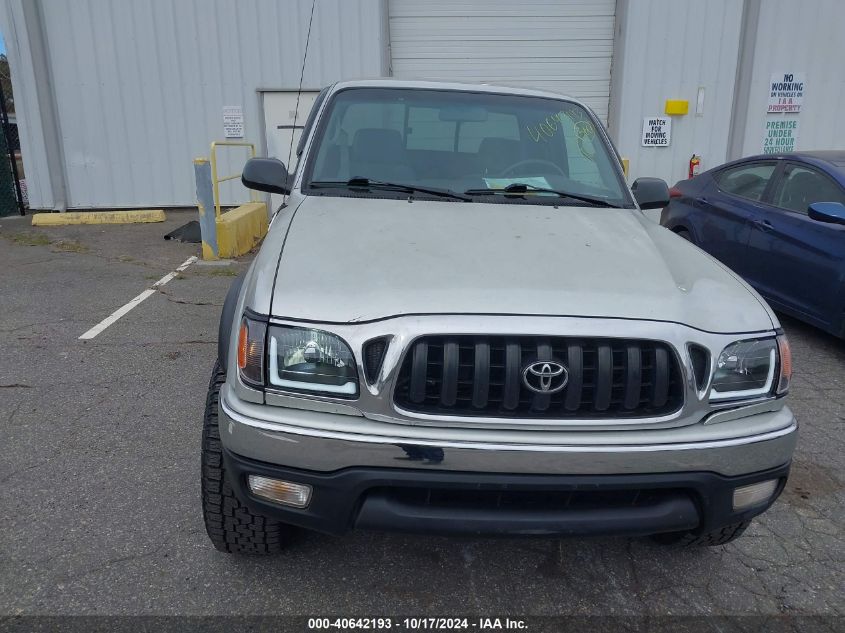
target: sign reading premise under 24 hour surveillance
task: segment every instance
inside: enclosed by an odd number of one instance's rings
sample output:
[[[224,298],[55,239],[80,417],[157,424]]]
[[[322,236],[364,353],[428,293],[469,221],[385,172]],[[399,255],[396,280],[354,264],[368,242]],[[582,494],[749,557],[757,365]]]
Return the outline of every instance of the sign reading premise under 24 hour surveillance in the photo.
[[[799,119],[796,117],[779,117],[767,119],[765,123],[765,131],[762,152],[764,154],[771,154],[795,151],[799,124]]]
[[[671,136],[671,118],[656,116],[654,117],[645,117],[643,121],[643,126],[641,144],[644,147],[665,147],[670,144]]]

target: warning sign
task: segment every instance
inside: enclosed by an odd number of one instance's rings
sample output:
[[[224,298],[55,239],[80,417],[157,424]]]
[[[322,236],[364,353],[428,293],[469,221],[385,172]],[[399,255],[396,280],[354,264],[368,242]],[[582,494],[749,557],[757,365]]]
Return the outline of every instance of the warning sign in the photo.
[[[671,120],[667,117],[644,117],[641,144],[644,147],[665,147],[670,144],[671,136]]]
[[[767,113],[799,113],[803,99],[805,86],[804,73],[775,73],[771,76]]]
[[[223,106],[223,125],[225,138],[243,138],[244,134],[244,118],[241,106]]]
[[[765,124],[765,133],[763,143],[763,154],[772,154],[795,151],[799,123],[799,119],[795,117],[787,118],[772,118],[767,120]]]

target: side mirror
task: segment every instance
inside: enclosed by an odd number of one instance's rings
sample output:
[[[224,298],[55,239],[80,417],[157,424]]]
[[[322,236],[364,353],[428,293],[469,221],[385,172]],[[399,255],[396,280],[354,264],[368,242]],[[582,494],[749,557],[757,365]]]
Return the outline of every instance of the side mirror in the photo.
[[[634,181],[631,188],[635,198],[641,210],[662,208],[668,205],[670,198],[669,189],[667,184],[663,179],[648,177],[641,177]]]
[[[845,224],[845,205],[839,202],[817,202],[809,205],[808,210],[808,216],[812,219],[821,222],[840,224]]]
[[[281,161],[275,158],[251,158],[246,163],[243,169],[241,179],[244,186],[250,189],[272,193],[283,194],[291,193],[288,184],[289,175],[285,166]]]

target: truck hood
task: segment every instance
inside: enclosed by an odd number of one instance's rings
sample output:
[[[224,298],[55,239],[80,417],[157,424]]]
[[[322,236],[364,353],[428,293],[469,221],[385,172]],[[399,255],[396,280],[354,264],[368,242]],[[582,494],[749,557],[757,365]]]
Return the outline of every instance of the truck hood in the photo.
[[[710,332],[746,332],[770,330],[774,325],[762,300],[730,271],[699,249],[631,209],[429,201],[402,201],[366,198],[309,196],[297,207],[286,236],[276,277],[271,312],[274,316],[320,322],[358,322],[410,314],[489,314],[609,317],[676,322]]]

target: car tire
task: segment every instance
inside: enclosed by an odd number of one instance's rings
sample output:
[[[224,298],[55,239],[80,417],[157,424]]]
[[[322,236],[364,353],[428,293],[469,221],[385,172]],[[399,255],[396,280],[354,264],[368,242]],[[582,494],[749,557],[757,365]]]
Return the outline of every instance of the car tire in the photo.
[[[701,546],[717,546],[726,544],[740,537],[751,523],[751,519],[725,526],[720,529],[705,533],[682,532],[676,533],[660,534],[652,536],[652,540],[662,545],[667,545],[678,548]]]
[[[207,533],[216,549],[223,552],[241,554],[274,554],[282,550],[287,534],[287,526],[283,524],[252,513],[235,495],[229,482],[223,459],[218,422],[220,388],[224,384],[226,375],[218,361],[214,367],[209,385],[203,424],[201,466],[201,486],[203,515]]]
[[[677,235],[688,241],[692,243],[693,241],[692,237],[689,231],[683,229],[675,231]]]

